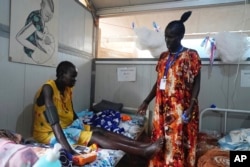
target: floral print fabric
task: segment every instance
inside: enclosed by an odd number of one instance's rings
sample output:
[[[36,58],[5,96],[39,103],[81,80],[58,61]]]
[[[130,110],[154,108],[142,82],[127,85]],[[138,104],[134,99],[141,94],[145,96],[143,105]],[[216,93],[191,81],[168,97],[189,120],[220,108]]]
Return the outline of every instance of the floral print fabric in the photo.
[[[201,68],[201,62],[198,53],[193,50],[185,50],[178,55],[178,57],[173,61],[174,57],[167,52],[162,53],[157,64],[156,69],[158,73],[157,82],[156,99],[154,113],[153,124],[152,139],[153,141],[157,140],[160,136],[164,136],[166,140],[164,147],[161,151],[150,160],[149,167],[191,167],[195,166],[195,156],[197,140],[198,128],[199,121],[198,116],[199,111],[197,102],[194,106],[191,119],[188,124],[184,124],[181,117],[184,111],[189,107],[192,95],[194,80]],[[166,72],[166,83],[165,90],[160,90],[160,84],[161,80],[164,76]],[[165,68],[169,58],[172,63],[170,67],[165,73]]]

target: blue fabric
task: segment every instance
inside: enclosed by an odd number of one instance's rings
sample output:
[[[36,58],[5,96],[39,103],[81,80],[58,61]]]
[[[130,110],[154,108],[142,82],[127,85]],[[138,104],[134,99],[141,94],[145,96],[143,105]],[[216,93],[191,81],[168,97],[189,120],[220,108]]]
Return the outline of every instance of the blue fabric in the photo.
[[[67,140],[71,145],[76,144],[80,136],[82,130],[83,132],[84,128],[82,121],[80,119],[76,119],[71,125],[64,129],[63,130],[65,136]],[[50,141],[50,145],[52,145],[52,146],[57,143],[57,141],[55,137],[56,136],[52,137]]]
[[[225,150],[240,150],[244,151],[246,150],[250,150],[250,129],[237,129],[239,130],[234,130],[229,132],[229,134],[220,139],[218,142],[221,148]]]
[[[111,110],[106,110],[98,112],[99,113],[94,114],[90,121],[92,125],[96,127],[100,127],[106,129],[106,130],[114,132],[120,134],[124,133],[125,131],[124,129],[119,127],[119,125],[121,118],[120,112],[113,110],[109,109]]]
[[[73,159],[72,154],[71,154],[64,149],[61,149],[60,151],[60,155],[59,159],[61,163],[62,167],[72,167],[73,165]]]

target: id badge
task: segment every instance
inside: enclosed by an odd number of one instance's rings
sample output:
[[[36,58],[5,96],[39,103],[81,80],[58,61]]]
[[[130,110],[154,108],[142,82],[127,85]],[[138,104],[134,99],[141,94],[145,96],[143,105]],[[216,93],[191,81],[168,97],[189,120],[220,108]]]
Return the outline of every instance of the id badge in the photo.
[[[165,90],[166,86],[166,78],[162,78],[160,84],[160,90]]]

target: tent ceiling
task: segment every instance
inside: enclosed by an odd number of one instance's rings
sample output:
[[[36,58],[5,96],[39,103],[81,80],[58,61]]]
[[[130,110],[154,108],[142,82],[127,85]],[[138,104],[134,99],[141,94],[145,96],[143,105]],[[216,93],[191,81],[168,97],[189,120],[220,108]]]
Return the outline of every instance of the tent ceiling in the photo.
[[[121,7],[129,6],[140,5],[150,4],[161,3],[175,1],[181,1],[179,0],[92,0],[93,3],[96,9],[98,10],[106,8]]]
[[[150,11],[168,10],[184,8],[189,8],[207,6],[231,4],[241,3],[245,3],[247,1],[245,0],[90,0],[90,1],[95,9],[96,12],[95,12],[97,16],[104,17],[115,15],[130,14],[134,13]]]

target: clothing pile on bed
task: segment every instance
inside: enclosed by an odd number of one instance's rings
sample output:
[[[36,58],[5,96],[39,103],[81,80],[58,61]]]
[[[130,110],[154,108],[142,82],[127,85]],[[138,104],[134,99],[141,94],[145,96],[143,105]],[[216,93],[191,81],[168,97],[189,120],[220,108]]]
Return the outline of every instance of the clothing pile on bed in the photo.
[[[112,109],[108,109],[106,110],[100,111],[96,113],[96,112],[86,110],[77,113],[78,117],[82,120],[84,124],[88,124],[96,127],[100,127],[109,131],[110,131],[126,136],[130,138],[135,139],[137,136],[142,130],[144,126],[144,117],[140,116],[133,115],[129,116],[127,114],[123,114],[118,111],[116,111]],[[126,116],[127,120],[122,118]],[[128,116],[129,117],[131,118],[129,120]]]
[[[144,127],[144,117],[140,116],[123,114],[121,112],[111,109],[106,109],[101,111],[97,112],[85,110],[77,113],[78,117],[82,120],[84,124],[88,124],[96,127],[100,127],[105,129],[128,137],[132,139],[136,139],[141,132]],[[96,167],[107,166],[112,167],[116,166],[121,159],[125,154],[125,152],[118,150],[104,149],[98,148],[97,154],[97,158],[95,161],[88,164],[84,165],[84,167]]]
[[[220,138],[213,138],[207,134],[203,133],[200,133],[198,138],[199,142],[197,151],[198,159],[197,167],[229,167],[230,165],[230,156],[229,152],[232,151],[250,151],[250,129],[246,128],[248,129],[243,129],[233,130],[231,131],[226,135]]]
[[[198,162],[197,167],[229,167],[230,165],[230,161],[229,156],[230,158],[229,151],[222,150],[218,148],[213,148],[209,150],[204,154],[204,155],[199,158]]]
[[[220,138],[220,136],[207,133],[203,132],[200,132],[198,136],[197,155],[197,167],[229,167],[229,151],[221,150],[219,147],[218,141]]]
[[[228,135],[225,136],[218,141],[219,144],[221,149],[226,150],[234,150],[249,151],[250,149],[250,128],[246,128],[248,129],[242,129],[234,130],[230,131]]]

